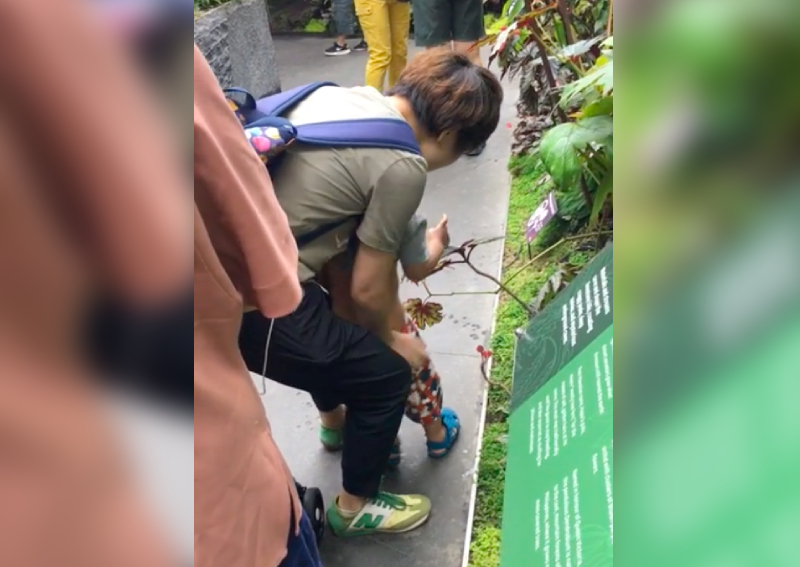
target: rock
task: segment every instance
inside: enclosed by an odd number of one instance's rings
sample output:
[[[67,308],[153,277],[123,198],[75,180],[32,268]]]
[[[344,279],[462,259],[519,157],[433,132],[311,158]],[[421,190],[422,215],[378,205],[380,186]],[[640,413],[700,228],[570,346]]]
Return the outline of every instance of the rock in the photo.
[[[232,2],[208,11],[195,20],[194,33],[195,41],[208,60],[213,71],[224,88],[235,86],[244,88],[258,98],[280,91],[280,82],[276,56],[270,28],[266,0],[243,0],[238,2]]]

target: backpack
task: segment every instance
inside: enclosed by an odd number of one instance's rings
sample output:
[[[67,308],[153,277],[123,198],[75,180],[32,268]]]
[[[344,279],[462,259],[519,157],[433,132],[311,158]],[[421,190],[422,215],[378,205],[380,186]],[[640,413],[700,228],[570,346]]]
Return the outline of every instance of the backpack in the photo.
[[[295,143],[326,148],[377,148],[396,149],[420,155],[420,149],[410,125],[402,119],[376,118],[329,121],[295,126],[284,116],[302,101],[322,87],[328,86],[339,87],[333,82],[315,82],[257,100],[245,89],[233,88],[224,90],[229,104],[242,125],[246,137],[272,176],[276,173],[286,148]],[[302,247],[351,220],[359,221],[364,215],[356,215],[326,223],[307,233],[294,236],[298,247]]]

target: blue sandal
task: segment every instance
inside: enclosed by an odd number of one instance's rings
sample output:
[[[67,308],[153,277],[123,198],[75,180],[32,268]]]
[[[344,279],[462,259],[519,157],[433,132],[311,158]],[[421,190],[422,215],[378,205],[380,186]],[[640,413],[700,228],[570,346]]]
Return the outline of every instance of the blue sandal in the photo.
[[[441,459],[445,457],[449,454],[456,442],[459,436],[461,427],[460,421],[455,411],[449,408],[443,408],[441,414],[441,420],[446,429],[446,435],[444,440],[440,442],[427,442],[428,454],[429,458],[436,459]]]

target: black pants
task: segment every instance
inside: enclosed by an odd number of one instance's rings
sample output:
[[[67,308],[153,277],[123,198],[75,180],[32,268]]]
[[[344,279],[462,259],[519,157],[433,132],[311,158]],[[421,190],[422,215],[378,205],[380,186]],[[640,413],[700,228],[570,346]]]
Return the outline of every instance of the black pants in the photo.
[[[390,348],[376,335],[333,314],[327,294],[314,282],[303,284],[304,296],[299,308],[291,315],[274,320],[265,376],[280,383],[309,392],[320,411],[330,411],[345,403],[348,409],[345,425],[342,465],[344,490],[356,496],[371,497],[376,493],[404,414],[405,403],[411,387],[411,369],[407,362]],[[257,311],[245,313],[239,337],[239,345],[248,369],[258,374],[262,373],[267,340],[272,322]]]
[[[139,312],[114,297],[98,298],[87,317],[86,342],[90,360],[95,364],[98,376],[111,385],[130,387],[137,391],[174,404],[184,410],[193,411],[194,397],[193,378],[194,374],[193,337],[189,330],[194,314],[193,289],[189,288],[180,300],[164,308],[150,312]]]

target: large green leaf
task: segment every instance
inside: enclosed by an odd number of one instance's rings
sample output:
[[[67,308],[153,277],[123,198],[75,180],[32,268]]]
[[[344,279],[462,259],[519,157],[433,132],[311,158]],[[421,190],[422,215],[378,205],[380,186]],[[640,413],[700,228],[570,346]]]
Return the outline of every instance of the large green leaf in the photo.
[[[613,134],[613,119],[609,116],[597,116],[582,120],[576,123],[570,122],[558,125],[546,132],[541,141],[539,150],[542,161],[555,183],[564,190],[576,187],[583,168],[581,153],[590,143],[603,144],[608,143]]]
[[[571,104],[580,100],[593,100],[599,94],[606,96],[613,92],[613,60],[608,60],[599,65],[596,65],[587,75],[568,85],[563,90],[560,104],[564,107],[570,106]]]
[[[581,110],[580,115],[584,118],[607,115],[613,115],[613,97],[607,96],[594,101]]]
[[[598,188],[595,194],[592,209],[590,216],[589,224],[594,225],[597,221],[604,204],[607,199],[613,190],[613,170],[609,170],[604,179]]]
[[[563,59],[567,59],[572,57],[576,57],[584,55],[590,51],[593,47],[603,39],[602,35],[597,37],[578,41],[572,44],[565,46],[558,51],[558,56]]]
[[[555,183],[562,188],[570,188],[577,184],[581,171],[582,165],[579,154],[572,142],[578,125],[571,122],[558,125],[546,132],[542,138],[539,149],[543,164]]]

